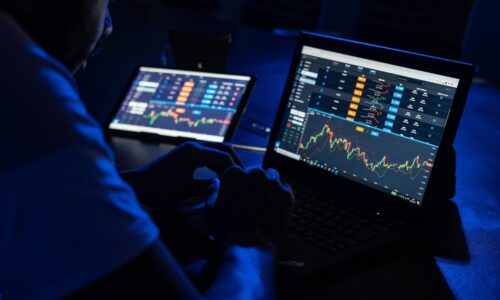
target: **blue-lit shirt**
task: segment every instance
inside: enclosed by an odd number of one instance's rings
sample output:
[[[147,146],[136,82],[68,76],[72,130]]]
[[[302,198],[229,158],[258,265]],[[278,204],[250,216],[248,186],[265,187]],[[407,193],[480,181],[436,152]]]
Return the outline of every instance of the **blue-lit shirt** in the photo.
[[[20,27],[7,15],[0,13],[0,118],[1,138],[0,155],[0,295],[12,299],[49,299],[68,295],[110,273],[142,252],[158,238],[158,230],[148,216],[140,207],[132,189],[122,181],[113,164],[113,156],[105,141],[98,125],[87,113],[80,99],[72,76],[64,66],[46,53],[26,35]]]

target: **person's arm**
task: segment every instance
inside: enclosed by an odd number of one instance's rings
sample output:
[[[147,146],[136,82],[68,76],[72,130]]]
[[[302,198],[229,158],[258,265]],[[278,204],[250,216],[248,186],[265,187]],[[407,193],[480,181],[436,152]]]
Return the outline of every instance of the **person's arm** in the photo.
[[[214,282],[204,296],[208,299],[270,299],[274,298],[275,253],[271,248],[267,248],[252,246],[243,246],[235,244],[226,249],[223,255],[220,267],[217,272]]]
[[[161,240],[157,240],[143,252],[132,260],[89,286],[80,290],[67,298],[70,299],[200,299],[201,295],[191,283],[182,269],[177,263],[170,252]]]
[[[244,170],[238,167],[232,167],[222,176],[219,195],[215,206],[208,215],[208,222],[212,233],[224,251],[223,262],[217,272],[216,280],[205,295],[219,299],[274,299],[274,274],[276,263],[276,251],[286,238],[290,210],[293,200],[293,195],[289,187],[282,184],[278,173],[273,169],[265,170],[256,168]]]
[[[246,170],[232,166],[221,179],[221,187],[216,205],[209,216],[212,232],[223,250],[214,279],[204,294],[196,289],[164,244],[159,240],[137,257],[111,274],[71,296],[78,299],[118,297],[200,299],[274,299],[274,279],[275,257],[274,250],[286,233],[287,220],[292,198],[290,191],[280,183],[277,173],[271,170],[266,171],[258,169]]]
[[[236,245],[229,247],[223,255],[216,276],[207,292],[203,296],[189,280],[185,273],[162,241],[158,240],[142,253],[131,261],[100,280],[68,297],[70,299],[270,299],[274,298],[274,290],[273,283],[275,260],[271,250],[255,247],[247,247]]]

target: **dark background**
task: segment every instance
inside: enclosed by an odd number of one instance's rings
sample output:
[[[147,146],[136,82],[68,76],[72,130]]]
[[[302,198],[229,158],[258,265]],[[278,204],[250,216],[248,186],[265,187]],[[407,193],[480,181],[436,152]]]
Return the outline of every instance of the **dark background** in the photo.
[[[304,299],[327,298],[425,298],[500,299],[500,224],[498,158],[500,136],[498,126],[500,119],[500,23],[499,18],[500,0],[410,0],[406,1],[388,0],[311,1],[287,0],[162,0],[119,0],[110,6],[114,22],[114,33],[95,57],[89,61],[89,67],[76,76],[82,97],[89,111],[99,122],[104,123],[136,65],[172,66],[174,62],[166,53],[170,50],[169,31],[217,33],[230,33],[232,37],[228,68],[229,72],[257,74],[258,81],[242,123],[255,121],[264,125],[272,124],[282,91],[298,32],[305,29],[453,59],[465,60],[477,64],[477,72],[454,146],[457,153],[457,193],[436,219],[428,222],[425,235],[413,249],[393,247],[390,255],[378,255],[343,268],[335,275],[324,277],[319,286],[304,286],[293,295]],[[240,127],[235,136],[235,142],[264,147],[268,139]],[[263,155],[247,152],[239,152],[246,164],[260,164]]]

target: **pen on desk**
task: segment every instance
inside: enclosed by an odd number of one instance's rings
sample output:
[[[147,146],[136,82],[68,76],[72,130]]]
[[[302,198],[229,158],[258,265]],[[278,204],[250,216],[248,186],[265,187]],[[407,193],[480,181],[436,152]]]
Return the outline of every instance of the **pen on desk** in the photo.
[[[251,146],[238,144],[230,144],[233,148],[238,149],[251,151],[260,153],[264,153],[266,152],[266,148],[262,147]]]

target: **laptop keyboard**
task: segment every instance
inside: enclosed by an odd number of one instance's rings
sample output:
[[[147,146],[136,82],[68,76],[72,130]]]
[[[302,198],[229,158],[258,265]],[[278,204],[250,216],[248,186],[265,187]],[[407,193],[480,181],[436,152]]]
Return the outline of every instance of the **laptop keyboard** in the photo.
[[[389,221],[378,216],[376,212],[363,210],[358,208],[314,192],[306,190],[300,187],[294,186],[295,204],[292,212],[290,228],[292,233],[304,239],[305,241],[322,250],[332,254],[347,248],[357,245],[402,226],[404,223],[397,221]]]

